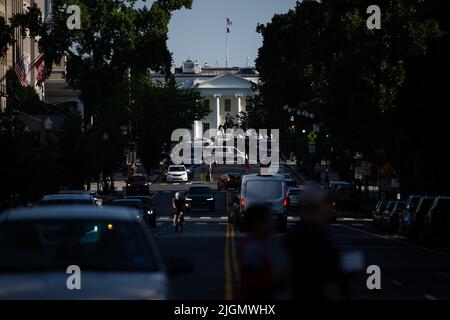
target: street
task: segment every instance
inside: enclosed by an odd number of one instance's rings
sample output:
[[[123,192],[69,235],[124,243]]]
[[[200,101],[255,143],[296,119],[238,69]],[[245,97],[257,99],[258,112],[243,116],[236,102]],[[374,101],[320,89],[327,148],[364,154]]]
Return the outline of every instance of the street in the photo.
[[[183,234],[177,234],[173,231],[171,202],[176,191],[187,189],[192,183],[170,184],[156,183],[151,186],[155,193],[153,200],[158,207],[160,217],[153,232],[164,260],[180,256],[193,262],[193,273],[174,277],[171,286],[173,298],[186,300],[205,299],[236,299],[239,251],[246,238],[246,234],[241,233],[226,222],[227,199],[236,191],[216,191],[216,211],[212,212],[205,210],[190,211],[186,217]],[[371,223],[370,219],[343,218],[329,226],[335,244],[340,252],[360,251],[363,255],[365,266],[378,265],[381,270],[381,290],[369,290],[366,285],[366,281],[369,276],[364,271],[349,278],[351,299],[450,299],[450,253],[420,246],[398,237],[369,233]],[[271,250],[280,273],[284,271],[288,263],[288,256],[283,247],[286,234],[276,233],[271,238]],[[295,210],[289,210],[288,232],[293,231],[301,214]],[[289,297],[287,292],[281,292],[279,298],[283,299]]]

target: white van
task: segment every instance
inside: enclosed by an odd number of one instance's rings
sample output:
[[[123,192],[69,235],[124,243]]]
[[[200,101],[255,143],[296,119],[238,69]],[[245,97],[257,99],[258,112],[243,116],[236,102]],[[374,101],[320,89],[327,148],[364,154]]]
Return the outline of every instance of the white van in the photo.
[[[250,207],[254,205],[266,205],[271,208],[274,220],[275,218],[278,226],[283,231],[285,231],[287,226],[287,206],[285,178],[282,174],[269,175],[251,174],[243,176],[241,186],[240,209],[239,226],[241,230],[245,229],[245,211]]]
[[[244,152],[240,150],[235,147],[229,146],[206,146],[203,150],[203,157],[206,163],[213,163],[215,162],[219,164],[245,164],[247,156]]]

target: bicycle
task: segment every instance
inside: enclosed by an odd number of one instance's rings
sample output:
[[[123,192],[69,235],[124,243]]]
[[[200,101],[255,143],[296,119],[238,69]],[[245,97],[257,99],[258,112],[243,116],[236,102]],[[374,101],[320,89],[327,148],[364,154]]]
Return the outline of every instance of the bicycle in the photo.
[[[179,213],[174,213],[176,214],[175,227],[175,232],[177,233],[181,233],[183,232],[184,220],[184,214],[181,210]]]

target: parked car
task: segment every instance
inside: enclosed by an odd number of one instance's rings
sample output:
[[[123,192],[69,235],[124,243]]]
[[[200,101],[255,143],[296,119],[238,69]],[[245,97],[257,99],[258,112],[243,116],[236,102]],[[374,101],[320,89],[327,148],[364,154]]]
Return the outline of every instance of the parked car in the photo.
[[[136,219],[134,212],[125,208],[72,206],[19,209],[2,213],[0,217],[0,292],[0,299],[60,300],[69,299],[110,299],[129,300],[168,299],[168,275],[160,257],[159,251],[149,229],[142,220]],[[70,265],[78,266],[81,271],[81,290],[69,290],[66,285],[68,276],[67,271]]]
[[[242,231],[246,231],[246,210],[254,205],[265,205],[270,207],[276,224],[281,231],[286,231],[287,227],[287,205],[285,179],[282,174],[268,175],[254,174],[244,175],[242,180],[240,201],[241,201],[239,229]]]
[[[215,211],[215,198],[214,194],[212,190],[209,186],[203,185],[192,185],[186,194],[186,203],[188,210],[195,208],[205,208],[211,211]]]
[[[288,200],[288,206],[291,207],[300,208],[302,204],[301,197],[302,191],[303,190],[297,187],[292,187],[288,189],[286,197]]]
[[[172,165],[168,167],[167,174],[166,178],[167,182],[186,182],[189,180],[188,175],[188,173],[185,166],[183,165]]]
[[[392,207],[387,207],[389,208],[385,210],[384,217],[382,224],[384,228],[390,231],[397,231],[398,229],[400,213],[404,210],[406,202],[404,201],[394,201],[394,203]]]
[[[382,223],[384,213],[389,203],[389,201],[383,200],[384,201],[380,201],[375,210],[373,213],[373,220],[372,222],[374,227],[380,227]]]
[[[129,196],[125,198],[127,199],[134,200],[139,200],[143,203],[144,217],[145,219],[149,225],[149,226],[153,228],[156,227],[157,213],[157,206],[152,202],[152,198],[148,196]]]
[[[450,196],[437,196],[434,200],[432,205],[425,217],[424,224],[424,238],[426,239],[442,237],[445,238],[450,238]]]
[[[221,176],[218,181],[218,188],[219,190],[224,189],[228,189],[232,188],[235,189],[239,189],[241,185],[242,177],[242,173],[238,172],[231,172]]]
[[[91,195],[87,194],[56,194],[52,195],[47,195],[43,197],[40,201],[38,205],[41,207],[46,206],[53,206],[74,205],[78,205],[93,206],[97,207],[98,205],[95,199]]]
[[[150,184],[148,181],[147,177],[143,175],[133,175],[128,178],[126,182],[126,193],[128,196],[131,195],[148,195],[150,191]]]
[[[110,205],[113,206],[124,208],[133,209],[135,210],[137,214],[137,218],[143,218],[145,217],[144,206],[141,200],[135,199],[117,199],[112,201]]]
[[[397,232],[401,235],[407,236],[410,229],[411,219],[413,213],[416,209],[422,197],[421,195],[411,195],[406,202],[405,207],[405,209],[400,213],[399,224],[399,232]]]
[[[407,235],[412,238],[419,238],[419,239],[423,237],[425,216],[430,209],[435,197],[427,196],[422,196],[415,210],[411,212],[411,220],[408,226]]]

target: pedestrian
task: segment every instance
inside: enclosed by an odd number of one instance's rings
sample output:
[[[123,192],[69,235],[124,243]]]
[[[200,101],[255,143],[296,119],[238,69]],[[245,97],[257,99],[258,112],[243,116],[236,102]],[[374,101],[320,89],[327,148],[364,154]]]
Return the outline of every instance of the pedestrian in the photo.
[[[328,226],[331,216],[330,206],[326,192],[321,189],[306,189],[303,198],[305,202],[304,214],[300,223],[296,230],[290,235],[287,241],[287,248],[291,258],[291,276],[293,288],[293,294],[295,299],[317,300],[337,300],[344,299],[348,297],[344,275],[340,267],[340,260],[338,252],[329,233]]]
[[[269,207],[265,206],[254,206],[246,209],[246,219],[249,235],[242,248],[239,255],[239,270],[238,299],[245,300],[269,300],[273,299],[276,291],[275,278],[273,271],[272,258],[268,246],[268,241],[270,237],[272,229],[271,216],[271,211]]]

